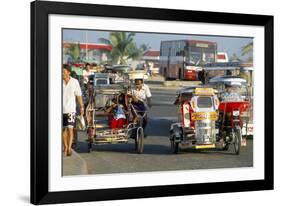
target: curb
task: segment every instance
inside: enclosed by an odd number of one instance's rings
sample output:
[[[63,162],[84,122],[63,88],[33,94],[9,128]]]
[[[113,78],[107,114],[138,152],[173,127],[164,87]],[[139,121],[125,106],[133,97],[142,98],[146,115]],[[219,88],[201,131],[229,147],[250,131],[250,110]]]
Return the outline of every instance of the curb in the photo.
[[[73,149],[72,151],[72,156],[63,156],[63,176],[78,175],[86,175],[88,174],[88,170],[87,165],[84,159],[82,159],[80,155],[76,152]]]

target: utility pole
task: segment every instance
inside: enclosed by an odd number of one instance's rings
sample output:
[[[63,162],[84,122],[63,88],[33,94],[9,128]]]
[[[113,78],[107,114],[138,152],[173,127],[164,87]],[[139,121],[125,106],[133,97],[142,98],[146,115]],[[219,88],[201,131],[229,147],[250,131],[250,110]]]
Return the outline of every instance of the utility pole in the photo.
[[[85,33],[86,31],[85,35],[86,33],[86,59],[88,60],[89,59],[88,52],[88,32],[86,29]]]

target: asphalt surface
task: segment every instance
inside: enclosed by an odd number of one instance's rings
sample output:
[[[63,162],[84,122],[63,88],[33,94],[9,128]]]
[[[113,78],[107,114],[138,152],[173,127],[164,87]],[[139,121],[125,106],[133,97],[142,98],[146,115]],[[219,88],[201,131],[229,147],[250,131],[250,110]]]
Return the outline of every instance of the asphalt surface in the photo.
[[[177,111],[176,106],[172,104],[176,95],[176,89],[166,88],[156,88],[151,90],[153,97],[153,106],[149,111],[149,123],[146,130],[147,130],[148,137],[144,139],[144,154],[137,154],[134,150],[134,140],[132,140],[127,144],[119,144],[95,145],[92,152],[88,154],[87,147],[86,136],[85,132],[78,132],[78,145],[76,150],[82,159],[86,162],[89,174],[100,174],[117,173],[138,172],[158,171],[179,170],[203,169],[218,168],[251,167],[253,166],[253,147],[252,140],[248,140],[246,147],[242,147],[240,155],[233,155],[233,149],[230,145],[229,151],[209,150],[201,150],[181,149],[178,154],[172,154],[170,150],[169,131],[170,124],[177,119]]]

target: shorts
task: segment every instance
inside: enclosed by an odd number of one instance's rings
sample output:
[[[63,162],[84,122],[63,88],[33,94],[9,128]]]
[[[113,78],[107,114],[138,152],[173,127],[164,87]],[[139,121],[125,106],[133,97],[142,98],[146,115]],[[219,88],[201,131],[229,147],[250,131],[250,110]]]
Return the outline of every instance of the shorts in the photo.
[[[74,128],[75,125],[76,113],[74,112],[70,113],[63,114],[63,128]]]
[[[125,119],[122,118],[118,119],[114,119],[114,117],[111,121],[111,125],[110,125],[112,129],[120,128],[118,129],[122,128],[123,128],[123,127],[125,124]]]

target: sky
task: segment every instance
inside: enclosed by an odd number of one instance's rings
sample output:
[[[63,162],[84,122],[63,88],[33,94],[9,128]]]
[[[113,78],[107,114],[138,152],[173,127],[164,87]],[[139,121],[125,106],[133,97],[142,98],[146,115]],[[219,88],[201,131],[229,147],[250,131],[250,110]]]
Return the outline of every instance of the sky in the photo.
[[[135,41],[138,46],[142,44],[148,44],[151,49],[160,50],[160,42],[166,40],[180,40],[178,39],[201,40],[212,41],[217,42],[218,52],[227,52],[230,58],[234,53],[239,57],[241,57],[241,51],[242,47],[254,40],[250,37],[236,37],[214,36],[193,35],[183,34],[170,34],[148,33],[136,32]],[[63,41],[85,42],[94,43],[98,43],[98,38],[104,38],[108,39],[110,31],[85,30],[65,29],[63,31]],[[248,56],[244,56],[242,59],[248,58]]]

